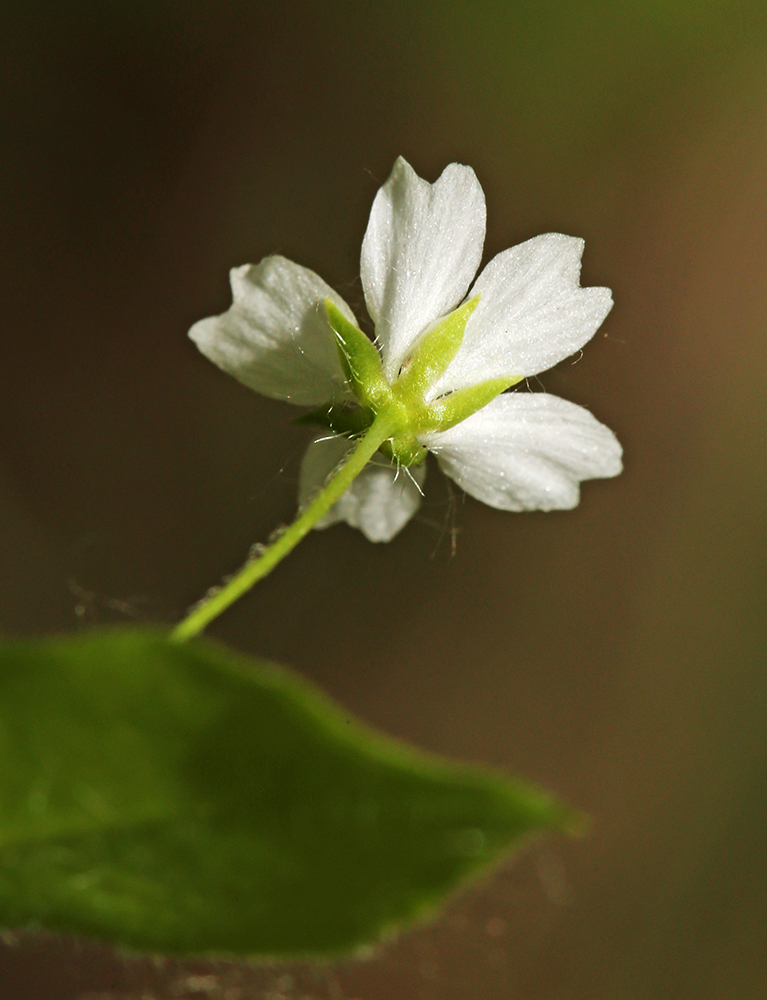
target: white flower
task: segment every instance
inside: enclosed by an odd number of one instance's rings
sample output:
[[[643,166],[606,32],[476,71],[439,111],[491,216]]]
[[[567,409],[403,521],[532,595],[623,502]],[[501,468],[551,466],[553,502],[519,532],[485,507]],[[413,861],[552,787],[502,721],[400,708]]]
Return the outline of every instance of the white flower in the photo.
[[[583,240],[557,234],[542,235],[495,256],[468,290],[480,263],[485,233],[485,198],[472,168],[451,163],[433,185],[420,178],[401,157],[374,201],[362,246],[361,276],[367,309],[374,322],[385,390],[391,396],[419,366],[412,361],[452,321],[443,319],[465,303],[452,322],[452,347],[431,350],[428,382],[419,381],[419,412],[432,414],[431,423],[414,421],[409,445],[391,441],[395,464],[379,453],[317,526],[345,520],[374,541],[389,541],[418,509],[425,468],[417,452],[426,448],[434,453],[442,469],[468,493],[494,507],[511,511],[568,509],[577,505],[581,480],[615,476],[621,471],[621,448],[613,433],[583,408],[546,393],[500,392],[526,377],[536,375],[578,351],[592,337],[613,305],[607,288],[580,288],[579,279]],[[338,325],[357,323],[349,306],[317,274],[278,255],[231,270],[233,305],[225,314],[195,323],[189,334],[206,357],[259,393],[303,406],[335,408],[359,402],[359,385],[353,386],[336,344]],[[322,434],[310,445],[302,465],[298,504],[305,506],[354,444],[348,437]],[[460,416],[438,422],[432,416],[449,406]]]

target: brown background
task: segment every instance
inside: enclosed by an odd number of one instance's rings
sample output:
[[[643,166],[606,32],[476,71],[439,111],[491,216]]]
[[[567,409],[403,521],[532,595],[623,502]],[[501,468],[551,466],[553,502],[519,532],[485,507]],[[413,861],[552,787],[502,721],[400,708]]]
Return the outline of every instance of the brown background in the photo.
[[[315,536],[210,631],[234,646],[293,665],[367,720],[424,748],[515,769],[590,811],[595,827],[584,842],[545,841],[484,886],[454,901],[437,924],[406,935],[365,962],[271,968],[141,962],[83,942],[23,933],[0,948],[0,994],[5,1000],[181,997],[364,1000],[662,1000],[673,997],[761,999],[767,994],[767,810],[765,572],[767,300],[767,9],[762,2],[626,2],[408,3],[116,2],[5,5],[0,99],[7,136],[3,144],[0,516],[2,563],[0,626],[6,635],[34,635],[129,619],[170,621],[294,511],[297,470],[306,436],[289,407],[256,396],[206,363],[184,336],[192,321],[227,308],[227,268],[277,251],[318,271],[356,307],[362,303],[357,256],[372,197],[400,153],[431,181],[452,160],[472,164],[486,190],[489,216],[486,257],[543,231],[585,236],[584,283],[611,285],[618,305],[582,358],[541,377],[546,388],[593,409],[625,443],[627,467],[621,479],[587,485],[577,511],[511,516],[451,494],[433,466],[422,516],[388,547],[372,546],[345,526]]]

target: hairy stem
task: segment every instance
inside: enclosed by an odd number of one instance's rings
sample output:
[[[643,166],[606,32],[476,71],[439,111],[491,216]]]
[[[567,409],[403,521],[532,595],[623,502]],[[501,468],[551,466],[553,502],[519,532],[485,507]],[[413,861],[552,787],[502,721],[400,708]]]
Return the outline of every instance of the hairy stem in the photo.
[[[308,506],[303,509],[292,524],[256,558],[247,562],[220,590],[199,602],[181,622],[170,632],[170,640],[177,642],[183,642],[197,635],[212,621],[277,566],[328,511],[361,472],[382,443],[391,436],[393,429],[391,419],[382,414],[377,416],[366,432],[359,439],[355,447]]]

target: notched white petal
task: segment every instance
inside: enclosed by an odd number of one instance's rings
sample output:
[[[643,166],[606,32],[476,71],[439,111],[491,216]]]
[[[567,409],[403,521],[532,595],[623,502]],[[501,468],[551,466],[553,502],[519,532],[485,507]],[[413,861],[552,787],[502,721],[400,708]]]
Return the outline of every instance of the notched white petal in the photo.
[[[579,350],[595,333],[613,305],[610,289],[597,287],[581,288],[579,282],[584,240],[559,234],[547,234],[532,239],[497,255],[480,274],[470,293],[481,298],[467,325],[463,342],[455,358],[433,390],[432,396],[489,379],[533,375],[546,370]]]
[[[199,321],[188,332],[203,354],[225,371],[259,393],[305,407],[349,398],[332,331],[325,315],[324,300],[329,297],[348,319],[357,322],[347,304],[314,272],[279,256],[263,258],[259,265],[246,265],[230,270],[233,304],[226,313]]]
[[[463,299],[480,263],[485,233],[486,208],[483,191],[472,168],[456,164],[449,165],[433,185],[420,177],[401,156],[396,163],[389,178],[376,195],[362,246],[361,275],[368,310],[376,325],[376,334],[381,344],[385,371],[389,379],[394,378],[405,356],[419,334],[437,318],[452,310]]]
[[[388,542],[406,525],[421,504],[421,489],[426,473],[425,466],[397,470],[378,452],[373,460],[354,481],[345,493],[315,526],[318,530],[343,520],[363,532],[371,542]],[[299,508],[307,506],[353,446],[353,442],[342,437],[316,438],[309,446],[302,462],[299,485]]]
[[[613,477],[621,471],[622,449],[614,434],[586,409],[552,395],[520,392],[499,396],[485,408],[449,430],[425,436],[421,439],[437,456],[441,468],[469,494],[493,507],[512,511],[570,509],[579,503],[579,482],[589,479]]]

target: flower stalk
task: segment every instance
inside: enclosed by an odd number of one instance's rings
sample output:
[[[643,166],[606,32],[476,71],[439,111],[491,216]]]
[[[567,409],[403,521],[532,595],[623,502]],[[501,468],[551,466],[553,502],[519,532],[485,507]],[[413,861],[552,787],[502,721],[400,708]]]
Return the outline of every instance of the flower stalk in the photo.
[[[301,510],[294,522],[255,558],[248,561],[221,589],[202,599],[172,631],[169,637],[174,642],[184,642],[196,636],[212,621],[268,574],[285,558],[337,501],[366,466],[381,445],[390,438],[395,429],[394,421],[388,413],[378,414],[368,429],[358,440],[356,445],[310,503]]]

